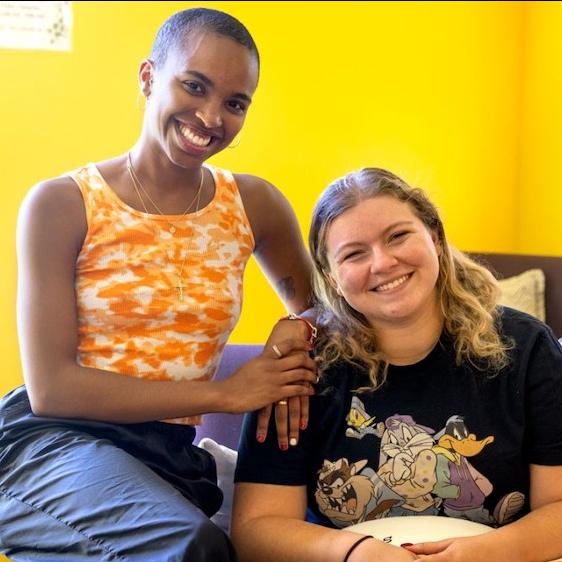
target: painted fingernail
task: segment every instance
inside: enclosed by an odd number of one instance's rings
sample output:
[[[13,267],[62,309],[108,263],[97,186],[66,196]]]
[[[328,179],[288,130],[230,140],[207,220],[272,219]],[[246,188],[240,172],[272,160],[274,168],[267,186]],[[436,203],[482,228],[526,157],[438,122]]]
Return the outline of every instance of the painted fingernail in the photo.
[[[407,542],[406,543],[402,543],[400,546],[404,548],[405,547],[413,546],[413,543]]]
[[[260,433],[260,434],[257,435],[257,441],[261,443],[263,443],[265,440],[265,435]]]
[[[288,448],[288,447],[287,443],[281,443],[280,445],[280,449],[283,450],[287,450]]]
[[[300,429],[303,430],[307,428],[307,422],[301,422],[300,425]]]
[[[295,438],[291,438],[289,442],[291,446],[296,446],[297,444],[297,439]]]

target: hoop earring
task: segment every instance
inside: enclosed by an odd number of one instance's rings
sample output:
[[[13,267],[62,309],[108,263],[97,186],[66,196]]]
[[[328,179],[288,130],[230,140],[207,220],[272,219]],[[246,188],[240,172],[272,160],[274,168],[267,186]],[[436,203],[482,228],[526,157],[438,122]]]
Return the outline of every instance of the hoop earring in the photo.
[[[233,149],[237,148],[240,144],[241,140],[241,135],[237,135],[233,140],[234,140],[234,143],[229,145],[228,147],[229,149]]]

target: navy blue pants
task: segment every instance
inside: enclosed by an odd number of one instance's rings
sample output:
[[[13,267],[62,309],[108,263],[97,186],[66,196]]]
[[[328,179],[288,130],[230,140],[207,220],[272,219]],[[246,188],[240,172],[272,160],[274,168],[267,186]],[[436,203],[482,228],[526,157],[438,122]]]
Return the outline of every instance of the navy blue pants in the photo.
[[[15,561],[79,561],[214,562],[234,562],[235,556],[229,538],[208,519],[221,506],[222,494],[216,485],[216,467],[211,455],[192,444],[195,432],[193,427],[157,422],[134,424],[115,424],[93,421],[37,417],[32,414],[25,388],[20,387],[7,395],[0,403],[0,551]]]

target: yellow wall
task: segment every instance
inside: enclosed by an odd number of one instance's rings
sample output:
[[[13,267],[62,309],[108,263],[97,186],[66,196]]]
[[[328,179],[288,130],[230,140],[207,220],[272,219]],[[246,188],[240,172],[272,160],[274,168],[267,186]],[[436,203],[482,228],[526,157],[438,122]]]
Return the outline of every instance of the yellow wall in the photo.
[[[562,54],[562,2],[536,2],[527,6],[527,14],[525,18],[526,31],[524,98],[522,127],[521,190],[518,249],[524,253],[540,252],[545,254],[562,255],[562,76],[561,68]]]
[[[387,167],[429,190],[442,210],[452,242],[464,249],[562,254],[562,238],[554,234],[562,196],[556,188],[560,147],[555,137],[560,129],[560,76],[555,67],[561,59],[562,42],[555,31],[562,7],[553,3],[491,2],[236,2],[74,2],[74,47],[72,53],[0,50],[2,197],[0,208],[0,356],[3,360],[0,393],[21,382],[15,330],[15,297],[16,265],[14,238],[17,208],[33,182],[127,150],[137,136],[141,117],[136,105],[138,62],[149,50],[153,36],[162,21],[175,10],[201,5],[223,9],[242,19],[253,33],[262,55],[262,79],[239,147],[216,157],[213,163],[262,176],[279,186],[293,203],[306,234],[313,202],[328,181],[354,168],[369,165]],[[234,341],[262,341],[283,310],[253,263],[248,270],[243,318],[233,337]],[[534,84],[522,87],[530,76]],[[536,162],[543,168],[537,176]]]

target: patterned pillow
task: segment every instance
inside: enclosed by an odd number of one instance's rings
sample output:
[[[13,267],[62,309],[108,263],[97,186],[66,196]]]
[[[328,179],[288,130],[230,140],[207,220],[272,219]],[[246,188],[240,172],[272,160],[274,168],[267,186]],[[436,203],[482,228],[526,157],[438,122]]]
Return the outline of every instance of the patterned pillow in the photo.
[[[499,281],[501,295],[499,300],[500,304],[525,312],[545,322],[545,299],[544,295],[545,283],[545,279],[544,272],[539,269],[531,269],[516,276],[505,279]]]

